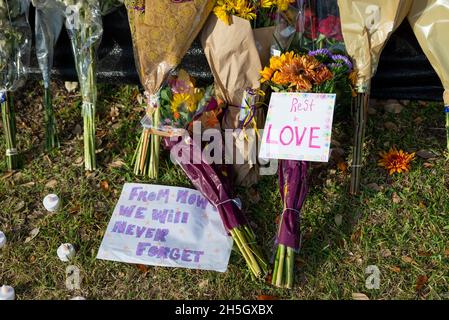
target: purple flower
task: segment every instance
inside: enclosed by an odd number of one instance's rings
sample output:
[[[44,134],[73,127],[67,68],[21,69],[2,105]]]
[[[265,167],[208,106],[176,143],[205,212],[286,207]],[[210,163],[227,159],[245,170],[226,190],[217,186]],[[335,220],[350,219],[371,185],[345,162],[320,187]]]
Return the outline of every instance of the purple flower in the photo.
[[[353,66],[352,62],[346,56],[342,55],[332,55],[331,57],[334,61],[336,63],[342,65],[346,65],[349,70],[352,70]]]
[[[311,51],[308,54],[308,55],[314,57],[318,55],[326,56],[331,57],[332,55],[332,53],[327,49],[317,49],[319,50]]]

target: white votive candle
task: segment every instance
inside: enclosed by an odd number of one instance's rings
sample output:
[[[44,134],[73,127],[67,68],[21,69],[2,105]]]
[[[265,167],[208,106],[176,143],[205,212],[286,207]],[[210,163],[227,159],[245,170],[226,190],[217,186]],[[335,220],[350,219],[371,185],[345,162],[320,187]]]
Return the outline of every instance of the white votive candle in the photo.
[[[60,201],[59,197],[55,194],[50,194],[46,196],[43,201],[43,204],[46,210],[50,212],[54,212],[58,210],[60,206]]]
[[[66,244],[62,244],[57,250],[57,254],[58,256],[61,261],[68,262],[75,254],[75,250],[73,245],[69,243],[64,243]]]
[[[5,234],[1,231],[0,232],[0,249],[6,245],[6,238]]]
[[[15,300],[15,292],[13,287],[5,285],[4,285],[0,287],[0,300]]]

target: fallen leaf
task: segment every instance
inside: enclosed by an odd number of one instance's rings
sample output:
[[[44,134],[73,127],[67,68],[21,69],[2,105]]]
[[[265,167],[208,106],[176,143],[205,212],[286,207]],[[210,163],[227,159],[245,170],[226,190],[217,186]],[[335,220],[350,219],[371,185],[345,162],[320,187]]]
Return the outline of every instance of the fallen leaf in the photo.
[[[348,167],[347,163],[345,162],[339,162],[337,165],[337,167],[340,171],[345,172],[347,171]]]
[[[150,271],[149,270],[148,266],[140,264],[137,264],[136,266],[139,271],[145,274],[146,274]]]
[[[31,187],[35,185],[35,182],[30,182],[26,183],[19,186],[26,187]]]
[[[139,93],[137,96],[137,100],[139,105],[142,105],[144,102],[144,97],[143,95]]]
[[[401,258],[403,262],[407,263],[408,264],[413,264],[416,262],[410,257],[406,256],[402,256]]]
[[[57,180],[53,179],[49,181],[45,184],[46,189],[47,188],[51,188],[50,189],[54,188],[57,184],[58,183]]]
[[[205,280],[200,281],[200,283],[198,285],[199,288],[203,288],[208,286],[209,282],[206,278]]]
[[[351,235],[351,241],[354,243],[358,242],[360,240],[361,236],[361,229],[358,230]]]
[[[104,180],[100,182],[100,188],[105,191],[109,191],[109,184],[107,180]]]
[[[353,300],[370,300],[367,295],[366,295],[362,293],[352,293],[352,296]]]
[[[81,166],[83,164],[84,160],[82,156],[81,156],[77,158],[76,158],[74,162],[74,165],[77,166]]]
[[[418,250],[418,255],[422,257],[429,257],[433,255],[432,252],[428,251],[420,250]]]
[[[17,212],[24,208],[25,206],[25,202],[23,200],[19,200],[14,209],[15,212]]]
[[[68,213],[73,215],[78,213],[80,210],[80,206],[78,205],[76,205],[72,207],[68,210]]]
[[[389,113],[397,114],[401,113],[404,108],[404,106],[397,102],[390,102],[384,105],[384,107],[385,111]]]
[[[426,163],[423,163],[423,166],[426,168],[433,168],[434,166],[434,164],[428,162],[424,162]]]
[[[391,251],[389,249],[385,249],[381,251],[381,253],[382,257],[386,258],[391,256]]]
[[[438,157],[435,154],[430,151],[426,150],[419,150],[421,151],[417,151],[416,154],[417,156],[423,159],[430,159]]]
[[[393,203],[397,204],[400,203],[401,199],[400,198],[396,192],[394,192],[392,196],[392,199]]]
[[[32,263],[36,260],[36,257],[33,255],[29,258],[29,262]]]
[[[25,239],[24,243],[27,243],[34,239],[38,234],[40,230],[39,228],[34,228],[30,233],[28,237]]]
[[[343,218],[341,214],[337,214],[334,218],[335,223],[338,227],[339,226],[342,224],[342,220]]]
[[[122,160],[120,159],[118,159],[108,164],[108,167],[111,168],[120,168],[124,166],[125,166],[125,162]]]
[[[77,89],[78,85],[78,82],[73,82],[67,81],[65,83],[65,87],[66,89],[69,93],[73,92]]]
[[[259,295],[258,297],[257,295],[257,300],[280,300],[277,297],[269,295]]]
[[[13,176],[14,175],[14,171],[8,171],[7,173],[2,176],[2,179],[6,179]]]
[[[396,273],[400,273],[401,270],[400,267],[396,266],[389,266],[388,268],[392,271]]]
[[[398,127],[395,123],[391,122],[386,122],[385,121],[384,126],[387,130],[396,131],[398,131],[399,128]]]
[[[420,275],[417,280],[416,285],[416,291],[418,292],[422,290],[424,286],[428,281],[428,277],[425,275]]]

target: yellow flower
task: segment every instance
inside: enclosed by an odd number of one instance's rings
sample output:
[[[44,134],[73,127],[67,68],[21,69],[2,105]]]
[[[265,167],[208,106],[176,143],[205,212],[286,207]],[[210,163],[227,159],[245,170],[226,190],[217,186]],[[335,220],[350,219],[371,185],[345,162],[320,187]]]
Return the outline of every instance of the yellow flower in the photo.
[[[281,11],[286,11],[288,8],[290,3],[292,3],[296,0],[276,0],[278,9]]]
[[[173,114],[175,114],[179,112],[180,111],[187,111],[187,109],[190,113],[193,108],[193,112],[194,110],[195,105],[193,99],[191,95],[186,93],[175,93],[173,96],[171,103],[171,109]]]
[[[270,80],[274,72],[274,70],[269,67],[265,67],[262,71],[260,71],[261,78],[260,82],[262,83]]]
[[[410,163],[415,157],[415,153],[407,153],[402,150],[398,150],[394,147],[387,152],[380,152],[381,159],[378,161],[378,165],[385,168],[389,173],[391,175],[397,172],[397,173],[408,172],[410,167]]]
[[[274,6],[276,2],[276,0],[260,0],[260,2],[259,6],[262,8],[270,8]]]
[[[213,10],[213,11],[218,18],[223,21],[226,25],[230,25],[231,23],[231,16],[229,10],[225,7],[227,6],[216,6]]]
[[[256,18],[255,7],[252,5],[246,0],[237,0],[234,5],[234,8],[236,12],[236,15],[244,19],[248,20],[252,20]]]

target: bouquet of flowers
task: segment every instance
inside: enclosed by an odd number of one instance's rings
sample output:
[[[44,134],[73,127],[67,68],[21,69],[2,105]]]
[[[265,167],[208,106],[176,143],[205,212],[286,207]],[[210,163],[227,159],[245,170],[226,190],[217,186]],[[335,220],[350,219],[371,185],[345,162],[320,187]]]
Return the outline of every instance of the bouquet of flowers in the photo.
[[[27,68],[29,63],[31,40],[31,32],[28,19],[29,0],[0,0],[0,100],[4,133],[6,142],[6,157],[7,167],[10,171],[18,168],[18,153],[16,145],[16,129],[13,98],[10,92],[14,91],[22,85],[27,75]]]
[[[103,29],[99,0],[57,0],[59,3],[59,7],[66,19],[65,24],[70,39],[75,60],[75,65],[79,80],[82,99],[83,132],[84,144],[84,161],[85,169],[90,171],[96,170],[95,135],[95,121],[97,97],[96,70],[96,52],[102,37]]]
[[[146,120],[151,119],[151,126],[156,128],[160,126],[161,116],[161,109],[159,105],[160,88],[171,71],[178,65],[202,27],[213,6],[213,1],[209,0],[178,1],[152,0],[127,0],[126,3],[133,42],[134,52],[137,69],[147,98]],[[158,175],[159,151],[160,147],[160,136],[152,134],[148,128],[144,128],[135,154],[133,158],[135,175],[147,175],[151,178],[157,179]]]
[[[57,0],[33,0],[33,3],[36,8],[35,15],[36,56],[42,73],[44,89],[44,101],[46,132],[46,148],[49,152],[52,148],[56,148],[60,146],[57,130],[56,120],[52,103],[52,98],[50,84],[51,69],[53,64],[54,47],[61,31],[64,22],[64,18],[59,8]]]
[[[240,200],[232,198],[231,185],[226,165],[212,164],[203,157],[201,147],[191,137],[187,130],[174,130],[172,124],[184,123],[192,119],[203,122],[204,115],[209,120],[219,105],[213,97],[213,85],[203,89],[196,89],[192,90],[193,86],[189,84],[190,80],[181,72],[177,79],[169,79],[170,86],[164,87],[160,92],[161,100],[161,118],[163,122],[168,124],[168,129],[164,124],[160,129],[171,134],[163,139],[163,145],[171,152],[171,159],[181,167],[193,184],[217,209],[226,229],[233,238],[251,273],[253,278],[262,278],[267,273],[267,264],[256,242],[255,236],[241,210]],[[215,123],[206,121],[207,127],[215,127]],[[181,108],[186,115],[182,116],[180,112]],[[181,106],[178,101],[183,101]]]
[[[321,49],[314,51],[297,53],[290,51],[277,56],[273,56],[270,60],[270,64],[261,71],[261,82],[269,84],[274,92],[301,92],[324,93],[335,93],[338,87],[347,87],[351,85],[350,76],[352,69],[352,64],[346,55],[332,53],[329,49]],[[308,165],[306,161],[279,160],[279,186],[283,203],[283,209],[280,220],[276,243],[277,246],[272,279],[272,283],[277,286],[291,288],[293,284],[294,253],[299,249],[299,226],[300,212],[307,193],[307,169]]]
[[[233,164],[235,183],[248,186],[257,182],[259,174],[257,161],[250,155],[258,153],[245,147],[247,143],[251,148],[257,145],[257,137],[244,129],[249,128],[256,132],[258,128],[262,128],[264,121],[264,112],[261,107],[259,76],[258,71],[269,61],[270,51],[277,11],[287,9],[292,0],[218,0],[214,8],[214,13],[209,18],[201,34],[201,39],[205,54],[214,76],[217,95],[227,106],[222,123],[223,129],[243,129],[234,131],[235,146],[226,154],[234,154],[244,160],[244,164]]]
[[[204,89],[195,87],[194,81],[187,72],[181,69],[177,76],[171,75],[167,80],[166,84],[161,87],[159,94],[159,106],[160,120],[157,124],[153,122],[151,117],[145,116],[142,122],[143,127],[150,130],[152,133],[163,136],[176,136],[183,135],[187,127],[193,120],[195,116],[201,113],[205,110],[206,104],[210,101],[213,94],[213,86],[211,85]]]
[[[345,39],[347,50],[355,62],[357,73],[357,95],[354,100],[355,118],[356,125],[353,167],[351,181],[351,193],[359,193],[362,162],[362,152],[367,116],[371,79],[375,74],[382,51],[392,33],[396,30],[407,16],[420,45],[442,81],[445,91],[443,98],[445,105],[447,140],[447,146],[449,150],[449,65],[447,61],[448,51],[446,43],[448,39],[446,31],[449,12],[447,4],[436,1],[424,1],[402,0],[393,1],[381,0],[373,0],[358,2],[347,0],[338,0],[341,14],[342,30]]]

